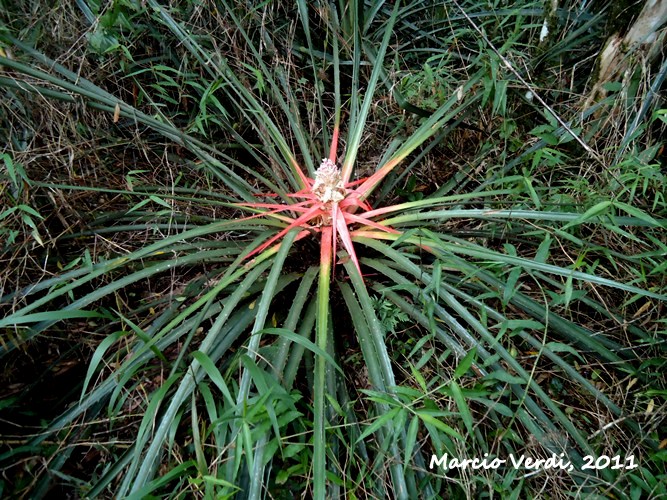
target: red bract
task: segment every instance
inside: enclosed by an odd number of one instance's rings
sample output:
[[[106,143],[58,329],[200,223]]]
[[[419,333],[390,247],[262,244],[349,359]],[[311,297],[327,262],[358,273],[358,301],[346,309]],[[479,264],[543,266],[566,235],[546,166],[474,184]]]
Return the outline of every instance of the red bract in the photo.
[[[394,229],[373,221],[365,216],[372,211],[372,207],[364,200],[370,191],[389,171],[379,171],[371,177],[351,182],[343,177],[335,162],[335,156],[338,133],[336,129],[332,142],[329,159],[323,159],[314,179],[306,176],[298,165],[293,164],[301,181],[306,186],[300,191],[287,195],[291,198],[304,200],[290,204],[262,203],[246,203],[238,205],[244,207],[268,209],[268,211],[249,217],[274,216],[291,212],[294,216],[280,215],[280,219],[289,222],[288,226],[247,255],[247,259],[262,252],[293,229],[298,228],[304,229],[296,237],[300,239],[311,233],[325,233],[321,239],[321,258],[336,256],[337,243],[339,238],[360,274],[361,270],[352,241],[350,233],[352,225],[360,225],[359,229],[372,228],[391,233],[400,233]]]

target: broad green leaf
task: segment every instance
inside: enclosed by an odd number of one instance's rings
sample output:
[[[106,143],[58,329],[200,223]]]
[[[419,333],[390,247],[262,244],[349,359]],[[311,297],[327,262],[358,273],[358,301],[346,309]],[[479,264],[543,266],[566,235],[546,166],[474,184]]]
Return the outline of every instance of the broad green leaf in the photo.
[[[364,440],[369,436],[375,433],[380,429],[388,425],[390,421],[394,420],[401,411],[407,411],[398,407],[397,407],[392,409],[387,413],[376,418],[373,423],[366,427],[366,428],[357,439],[357,443]]]
[[[94,374],[97,370],[107,350],[120,338],[128,334],[124,331],[117,331],[106,337],[97,347],[94,352],[89,364],[84,381],[80,399],[79,402],[81,403],[91,379]]]
[[[474,429],[473,418],[462,391],[458,384],[454,380],[450,380],[449,386],[453,399],[456,404],[462,419],[470,437],[474,439]]]
[[[193,358],[197,360],[213,383],[219,388],[228,404],[232,406],[235,406],[235,401],[231,394],[228,387],[218,369],[207,355],[199,350],[192,353]]]
[[[433,426],[448,435],[456,438],[463,442],[466,440],[454,429],[440,420],[429,414],[422,411],[418,411],[417,416],[424,422]]]
[[[34,323],[44,321],[59,321],[67,319],[86,318],[109,318],[109,314],[94,311],[80,310],[65,311],[62,310],[58,311],[49,311],[45,312],[28,314],[21,316],[16,316],[13,320],[11,316],[0,320],[0,327],[5,327],[11,325],[22,325],[28,323]]]
[[[622,202],[614,201],[612,206],[616,207],[625,212],[629,215],[635,217],[640,220],[642,220],[653,226],[666,228],[665,222],[661,223],[643,211],[631,205]]]
[[[477,356],[477,348],[471,349],[459,363],[454,373],[453,378],[456,379],[460,378],[465,375],[476,360]]]
[[[613,205],[613,202],[606,200],[596,204],[581,215],[575,220],[565,225],[562,229],[567,229],[574,226],[579,225],[588,221],[604,213],[608,212],[609,208]]]
[[[322,357],[343,376],[344,374],[343,370],[338,365],[328,352],[324,351],[317,345],[308,339],[297,334],[285,328],[266,328],[259,331],[255,334],[265,334],[276,335],[291,341],[302,346],[315,354]]]
[[[404,468],[409,467],[413,460],[412,453],[415,446],[417,440],[417,436],[419,429],[419,417],[415,415],[412,418],[409,425],[406,437],[405,445],[404,460]]]
[[[493,372],[486,375],[485,379],[497,380],[501,382],[505,382],[511,384],[525,384],[526,382],[522,377],[514,376],[505,371],[499,370]]]

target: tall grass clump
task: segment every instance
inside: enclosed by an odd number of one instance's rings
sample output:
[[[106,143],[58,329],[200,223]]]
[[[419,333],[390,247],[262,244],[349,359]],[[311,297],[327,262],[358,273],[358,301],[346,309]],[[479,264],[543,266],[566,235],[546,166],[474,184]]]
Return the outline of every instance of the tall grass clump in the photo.
[[[3,365],[0,411],[3,423],[0,493],[33,498],[67,495],[90,498],[251,498],[288,496],[391,498],[628,496],[636,498],[665,494],[665,297],[664,100],[658,95],[666,73],[664,61],[639,58],[628,80],[604,83],[605,94],[592,96],[596,59],[610,29],[605,5],[525,1],[493,6],[466,0],[447,2],[184,2],[78,1],[37,10],[21,5],[3,5],[0,63],[2,158],[2,255],[0,355]],[[499,458],[505,465],[486,468],[442,466],[443,458]],[[531,467],[524,461],[560,457],[569,467]]]

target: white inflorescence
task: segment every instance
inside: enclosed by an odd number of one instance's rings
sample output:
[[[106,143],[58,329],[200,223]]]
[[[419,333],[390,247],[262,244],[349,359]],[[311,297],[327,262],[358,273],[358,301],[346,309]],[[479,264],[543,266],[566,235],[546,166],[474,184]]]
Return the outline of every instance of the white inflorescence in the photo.
[[[341,201],[345,198],[345,189],[342,180],[341,173],[334,162],[329,159],[323,159],[321,165],[316,171],[315,180],[313,187],[313,192],[322,203],[337,203]]]

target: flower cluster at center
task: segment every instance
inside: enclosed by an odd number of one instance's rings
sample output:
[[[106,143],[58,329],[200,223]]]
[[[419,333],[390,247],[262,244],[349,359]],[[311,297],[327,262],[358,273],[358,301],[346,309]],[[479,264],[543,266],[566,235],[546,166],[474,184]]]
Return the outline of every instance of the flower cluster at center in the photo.
[[[343,184],[341,173],[334,162],[329,159],[323,159],[319,168],[317,169],[314,182],[312,189],[313,194],[323,203],[337,203],[343,200],[347,194]]]
[[[352,226],[377,229],[384,232],[397,233],[395,230],[372,220],[367,214],[372,213],[372,208],[364,199],[373,185],[385,175],[385,171],[381,170],[369,178],[350,182],[345,177],[334,161],[335,156],[333,152],[328,159],[323,159],[313,178],[307,177],[295,162],[295,170],[301,180],[302,189],[294,193],[286,194],[290,198],[299,198],[303,200],[288,204],[272,203],[246,203],[241,206],[256,209],[269,209],[261,214],[275,217],[287,222],[287,226],[249,253],[246,258],[261,253],[293,229],[301,229],[296,238],[306,237],[314,231],[322,233],[322,259],[328,260],[336,256],[338,239],[361,275],[361,271],[352,240]],[[292,217],[285,212],[293,212]]]

